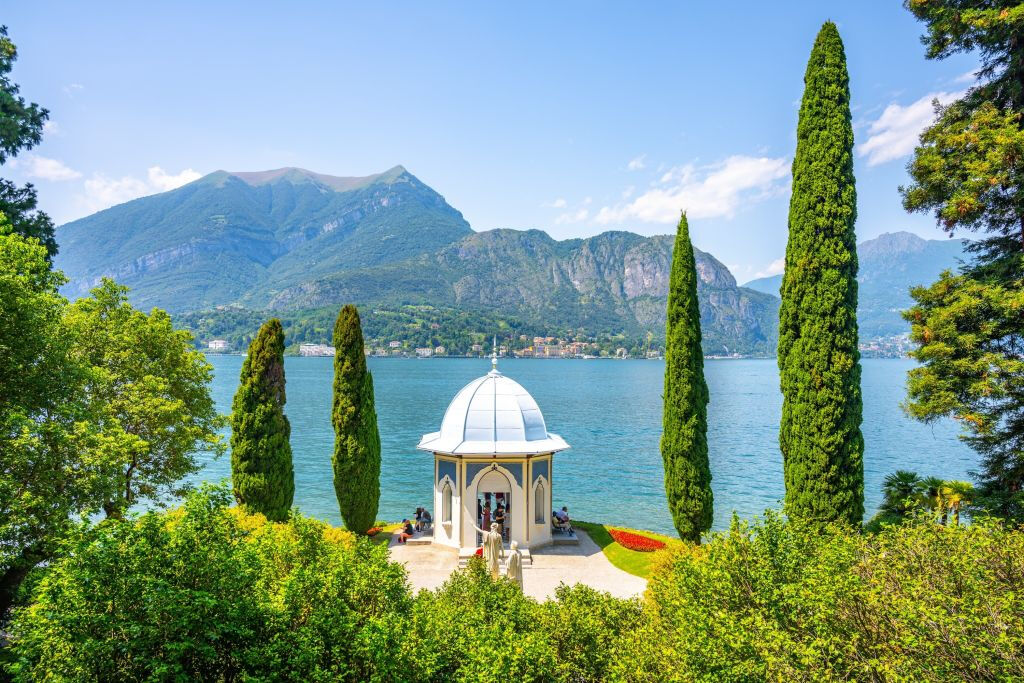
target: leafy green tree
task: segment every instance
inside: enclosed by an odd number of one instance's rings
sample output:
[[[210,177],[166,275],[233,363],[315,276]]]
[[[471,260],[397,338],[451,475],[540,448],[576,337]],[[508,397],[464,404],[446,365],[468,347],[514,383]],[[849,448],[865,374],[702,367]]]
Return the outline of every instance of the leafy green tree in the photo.
[[[61,273],[50,270],[44,245],[14,233],[8,220],[0,213],[0,433],[0,621],[6,614],[24,577],[34,566],[51,557],[62,536],[73,526],[73,517],[97,511],[103,485],[98,461],[102,444],[93,409],[84,390],[90,368],[74,358],[74,337],[63,323],[67,302],[56,290],[66,281]]]
[[[922,491],[922,479],[914,472],[903,470],[898,470],[885,477],[882,488],[884,498],[881,507],[882,511],[902,516],[914,508]]]
[[[852,152],[853,144],[848,77],[843,45],[835,24],[826,22],[817,36],[806,70],[804,94],[800,108],[789,217],[789,235],[781,294],[778,358],[783,405],[779,440],[784,462],[786,511],[791,515],[820,522],[842,521],[859,525],[863,514],[863,439],[860,429],[862,418],[857,320],[856,194]]]
[[[17,48],[9,38],[6,26],[0,26],[0,167],[21,151],[31,149],[40,142],[44,125],[49,115],[47,110],[34,103],[28,104],[19,94],[21,88],[10,80],[10,73],[17,58]],[[15,232],[21,235],[38,239],[46,247],[50,260],[57,252],[57,244],[54,238],[54,227],[50,217],[36,209],[37,204],[36,191],[30,183],[20,188],[8,180],[0,179],[0,209],[9,219]]]
[[[231,450],[232,479],[235,498],[247,511],[260,513],[274,521],[282,521],[288,518],[294,496],[294,473],[290,443],[290,423],[284,412],[285,401],[284,334],[280,321],[275,318],[266,322],[259,330],[249,349],[241,370],[240,385],[233,400],[231,421],[232,425]]]
[[[335,348],[332,419],[336,437],[333,459],[334,483],[342,519],[349,530],[362,534],[373,526],[377,512],[380,493],[380,440],[374,403],[373,379],[366,364],[360,318],[355,305],[345,305],[339,313],[335,324],[333,342]]]
[[[169,497],[181,495],[186,489],[181,480],[200,468],[195,455],[201,451],[219,452],[223,447],[218,432],[225,422],[217,413],[210,391],[212,368],[201,353],[194,349],[190,333],[175,329],[167,313],[155,308],[149,315],[136,310],[127,300],[127,289],[106,278],[90,295],[69,306],[65,322],[75,340],[75,360],[91,368],[86,390],[96,423],[100,425],[108,442],[105,459],[107,486],[103,507],[108,516],[121,516],[127,508],[142,500],[160,504]]]
[[[272,523],[229,506],[232,496],[227,487],[210,488],[189,495],[182,508],[91,525],[69,540],[68,550],[38,577],[30,605],[17,611],[8,635],[14,680],[99,680],[112,682],[148,680],[382,681],[406,679],[404,658],[396,656],[398,644],[411,640],[405,626],[411,603],[402,566],[388,562],[387,548],[363,541],[357,544],[348,533],[296,514],[285,523]]]
[[[683,540],[699,543],[701,534],[709,529],[713,520],[713,499],[707,440],[707,406],[709,394],[703,371],[703,358],[695,260],[685,212],[680,218],[674,248],[670,277],[667,309],[663,428],[661,447],[664,466],[666,496],[676,529]]]
[[[916,348],[912,355],[921,364],[908,373],[908,413],[924,422],[952,416],[965,427],[964,439],[982,455],[977,503],[1000,515],[1024,518],[1024,379],[1020,350],[1024,345],[1024,126],[1024,25],[1019,1],[909,0],[904,4],[925,26],[926,57],[938,60],[969,51],[981,58],[975,82],[960,99],[936,110],[936,122],[923,132],[909,169],[913,183],[901,189],[906,210],[933,214],[939,227],[952,235],[965,230],[981,234],[967,245],[974,258],[958,274],[944,273],[936,283],[911,291],[916,304],[905,313]]]
[[[644,624],[625,633],[616,646],[617,654],[609,680],[650,681],[944,681],[948,682],[1024,679],[1024,594],[1019,590],[1024,577],[1024,533],[990,521],[945,528],[926,518],[882,529],[877,534],[862,534],[845,523],[828,527],[829,533],[819,533],[819,525],[770,515],[752,525],[735,519],[728,533],[714,534],[698,553],[684,548],[670,551],[647,583]]]

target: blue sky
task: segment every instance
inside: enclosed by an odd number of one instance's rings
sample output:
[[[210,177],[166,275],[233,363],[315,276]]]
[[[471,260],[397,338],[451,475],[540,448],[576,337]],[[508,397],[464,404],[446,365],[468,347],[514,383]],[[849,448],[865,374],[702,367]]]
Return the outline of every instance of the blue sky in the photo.
[[[672,233],[679,209],[687,209],[695,244],[727,264],[740,282],[779,270],[785,247],[789,176],[803,73],[816,32],[827,18],[836,21],[846,45],[857,139],[858,233],[861,240],[899,229],[943,239],[930,217],[904,213],[897,190],[917,134],[930,117],[932,97],[948,98],[966,87],[976,61],[970,54],[939,62],[924,60],[919,25],[898,1],[686,3],[535,2],[507,3],[394,1],[386,3],[295,2],[60,3],[39,1],[8,5],[2,18],[20,51],[14,75],[26,97],[51,109],[51,122],[42,144],[3,169],[4,176],[37,184],[43,207],[60,223],[131,198],[157,192],[218,169],[253,170],[298,166],[333,175],[367,175],[401,163],[463,212],[475,230],[540,228],[561,239],[621,228],[645,234]]]

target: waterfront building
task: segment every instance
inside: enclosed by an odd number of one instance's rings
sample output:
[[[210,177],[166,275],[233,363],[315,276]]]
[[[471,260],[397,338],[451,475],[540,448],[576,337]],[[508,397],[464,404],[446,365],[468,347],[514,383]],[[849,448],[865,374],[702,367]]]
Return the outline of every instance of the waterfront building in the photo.
[[[503,535],[505,543],[515,540],[523,548],[534,548],[552,543],[553,473],[555,453],[568,449],[569,445],[557,434],[549,433],[539,407],[531,395],[518,383],[498,371],[496,348],[491,371],[462,388],[447,407],[439,431],[423,435],[417,448],[432,453],[434,458],[434,519],[433,542],[461,549],[474,549],[481,543],[477,528],[487,528],[501,506],[504,518]]]

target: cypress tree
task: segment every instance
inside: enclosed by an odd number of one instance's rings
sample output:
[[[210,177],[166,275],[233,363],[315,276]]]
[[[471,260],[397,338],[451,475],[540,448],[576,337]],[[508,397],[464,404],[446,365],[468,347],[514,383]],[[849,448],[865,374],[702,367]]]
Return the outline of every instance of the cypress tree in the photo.
[[[713,499],[706,433],[709,393],[704,377],[700,317],[697,293],[697,276],[693,249],[689,235],[687,218],[684,212],[679,222],[671,267],[667,308],[663,428],[661,447],[664,466],[666,496],[676,529],[683,540],[699,543],[702,532],[710,528],[713,517]]]
[[[805,74],[805,87],[799,117],[789,217],[789,232],[781,297],[778,357],[783,404],[779,440],[784,462],[786,513],[811,521],[861,523],[863,512],[863,439],[860,429],[862,414],[857,318],[856,194],[852,152],[853,144],[848,77],[843,45],[835,24],[826,22],[818,34]]]
[[[364,343],[358,311],[354,305],[345,305],[337,316],[333,340],[335,349],[332,420],[336,437],[333,459],[334,483],[342,519],[349,530],[363,534],[373,525],[377,513],[380,491],[380,441],[374,404],[373,381],[365,360]]]
[[[285,405],[284,334],[279,319],[271,319],[262,326],[251,344],[241,370],[240,385],[233,399],[231,422],[232,427],[231,446],[232,481],[235,498],[246,511],[261,513],[272,521],[286,520],[292,504],[294,491],[294,474],[290,444],[290,423],[283,410]]]

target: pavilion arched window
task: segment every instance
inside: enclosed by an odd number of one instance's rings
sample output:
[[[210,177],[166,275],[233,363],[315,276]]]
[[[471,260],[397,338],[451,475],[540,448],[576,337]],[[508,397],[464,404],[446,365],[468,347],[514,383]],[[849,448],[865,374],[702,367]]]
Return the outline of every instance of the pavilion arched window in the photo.
[[[452,519],[452,500],[453,494],[451,485],[446,480],[446,482],[442,490],[442,523],[451,523]]]
[[[535,506],[535,524],[544,524],[546,521],[547,506],[546,501],[546,493],[543,481],[538,479],[534,494]]]

